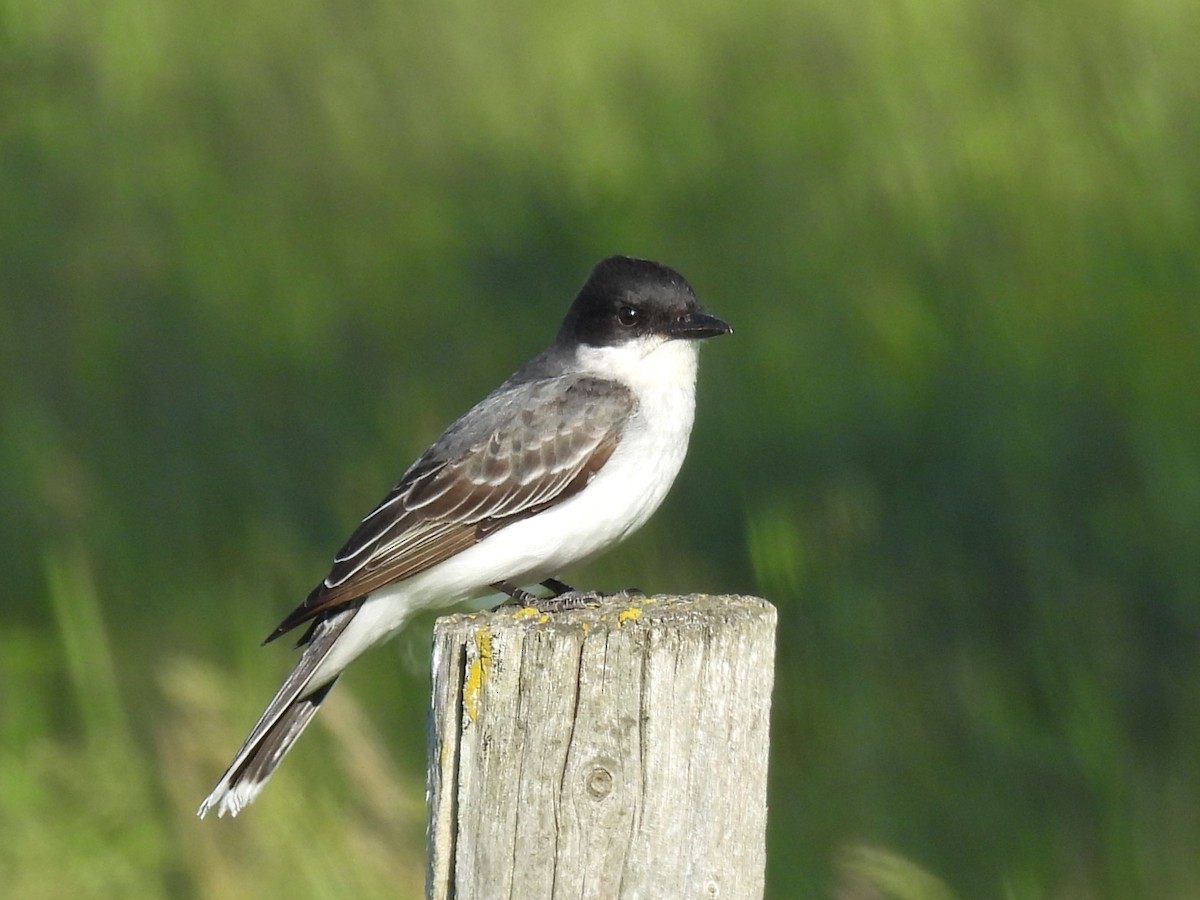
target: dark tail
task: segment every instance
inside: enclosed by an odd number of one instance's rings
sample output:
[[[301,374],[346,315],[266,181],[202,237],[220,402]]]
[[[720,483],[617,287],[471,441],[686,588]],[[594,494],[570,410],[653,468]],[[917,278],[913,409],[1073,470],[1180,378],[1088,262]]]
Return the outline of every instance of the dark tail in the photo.
[[[356,604],[320,622],[315,628],[301,658],[281,687],[217,784],[198,809],[201,819],[214,807],[221,817],[227,812],[234,816],[254,800],[280,762],[307,725],[337,680],[337,676],[313,689],[309,686],[313,675],[358,609]]]

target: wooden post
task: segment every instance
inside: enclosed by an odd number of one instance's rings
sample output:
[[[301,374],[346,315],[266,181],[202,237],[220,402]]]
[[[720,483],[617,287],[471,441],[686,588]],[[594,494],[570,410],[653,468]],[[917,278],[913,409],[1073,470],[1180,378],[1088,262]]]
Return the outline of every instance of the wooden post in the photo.
[[[435,625],[428,785],[430,854],[427,895],[435,900],[562,898],[760,898],[763,893],[770,696],[773,682],[775,609],[754,596],[612,597],[596,608],[545,615],[529,608],[444,616]]]

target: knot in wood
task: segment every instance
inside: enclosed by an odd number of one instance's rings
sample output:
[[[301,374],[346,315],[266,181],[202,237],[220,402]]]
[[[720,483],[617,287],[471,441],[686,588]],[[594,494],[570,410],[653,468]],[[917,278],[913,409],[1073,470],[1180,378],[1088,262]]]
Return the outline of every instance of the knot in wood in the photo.
[[[603,800],[613,791],[613,774],[602,766],[595,766],[588,775],[586,781],[586,788],[589,795],[596,800]]]

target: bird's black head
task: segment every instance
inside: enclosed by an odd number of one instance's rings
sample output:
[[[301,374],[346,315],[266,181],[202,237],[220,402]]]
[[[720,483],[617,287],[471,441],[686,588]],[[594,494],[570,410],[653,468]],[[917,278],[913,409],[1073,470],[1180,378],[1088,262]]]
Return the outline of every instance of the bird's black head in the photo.
[[[559,332],[557,342],[598,346],[618,346],[634,340],[656,337],[668,339],[698,339],[731,333],[731,327],[720,319],[706,312],[696,299],[690,286],[678,272],[658,262],[622,256],[612,256],[601,261],[595,266],[570,307]]]

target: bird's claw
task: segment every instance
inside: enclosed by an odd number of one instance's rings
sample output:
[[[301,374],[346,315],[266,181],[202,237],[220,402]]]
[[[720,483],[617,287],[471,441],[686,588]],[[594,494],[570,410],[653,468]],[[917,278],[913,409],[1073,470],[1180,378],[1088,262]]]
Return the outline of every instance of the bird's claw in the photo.
[[[542,597],[507,582],[497,582],[491,586],[506,594],[509,598],[500,607],[532,608],[543,613],[554,613],[596,607],[606,598],[615,597],[644,598],[646,594],[638,588],[629,588],[614,592],[604,592],[592,590],[578,590],[557,579],[545,579],[541,584],[553,593],[551,597]]]

